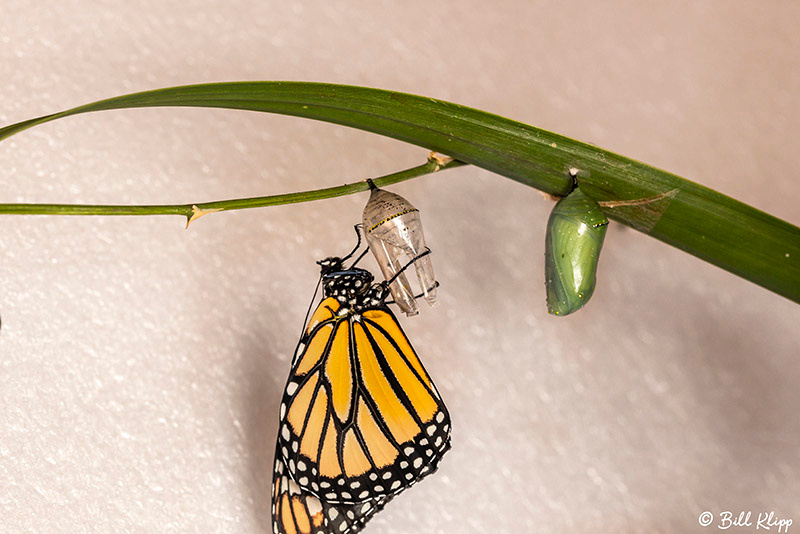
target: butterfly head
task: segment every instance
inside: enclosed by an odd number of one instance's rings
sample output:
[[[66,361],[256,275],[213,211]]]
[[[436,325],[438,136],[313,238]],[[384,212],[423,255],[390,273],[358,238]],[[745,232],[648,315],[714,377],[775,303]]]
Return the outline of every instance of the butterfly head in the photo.
[[[322,260],[316,262],[320,267],[322,276],[338,271],[344,270],[343,264],[343,260],[338,257],[329,257]]]

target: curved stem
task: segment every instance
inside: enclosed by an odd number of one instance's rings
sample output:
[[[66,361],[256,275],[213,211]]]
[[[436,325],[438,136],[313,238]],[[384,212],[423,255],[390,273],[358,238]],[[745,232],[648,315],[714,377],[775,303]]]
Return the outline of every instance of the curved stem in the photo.
[[[187,223],[205,214],[213,212],[255,208],[312,201],[340,196],[370,190],[369,184],[364,181],[332,187],[301,192],[248,198],[174,205],[92,205],[70,204],[0,204],[0,214],[57,215],[96,215],[113,216],[124,215],[128,216],[151,215],[181,215],[187,218]],[[456,160],[445,160],[431,156],[426,163],[409,169],[372,179],[376,186],[386,186],[428,174],[464,165],[464,163]]]
[[[306,82],[227,82],[160,89],[111,98],[0,128],[0,140],[42,123],[82,113],[127,108],[174,106],[211,107],[277,113],[319,120],[365,130],[440,152],[551,194],[566,195],[577,181],[583,191],[600,203],[606,216],[800,303],[800,228],[710,189],[670,173],[592,145],[476,109],[432,98],[370,88]],[[645,204],[631,201],[658,198]]]

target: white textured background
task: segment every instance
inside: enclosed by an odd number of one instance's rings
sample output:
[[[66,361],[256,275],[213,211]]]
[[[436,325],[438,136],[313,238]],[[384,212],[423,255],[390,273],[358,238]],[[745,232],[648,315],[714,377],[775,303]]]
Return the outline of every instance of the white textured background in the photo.
[[[601,261],[599,287],[589,307],[569,318],[549,317],[544,306],[543,265],[544,228],[551,205],[534,190],[475,168],[463,168],[391,187],[421,208],[441,287],[439,307],[403,323],[450,407],[454,422],[453,445],[438,474],[399,497],[367,527],[371,533],[698,532],[701,511],[771,511],[800,525],[800,306],[629,229],[612,224]],[[675,172],[799,225],[800,10],[794,2],[603,2],[428,2],[66,1],[2,0],[0,4],[0,124],[7,124],[123,93],[196,82],[273,79],[339,82],[413,92],[481,108],[595,144]],[[280,391],[317,275],[315,259],[348,251],[366,194],[315,203],[209,216],[185,231],[180,217],[139,218],[0,217],[0,531],[5,532],[264,532],[270,530],[267,502]],[[420,164],[425,150],[354,130],[301,119],[221,110],[161,109],[95,113],[46,124],[0,143],[0,202],[181,203],[288,192],[354,181]]]

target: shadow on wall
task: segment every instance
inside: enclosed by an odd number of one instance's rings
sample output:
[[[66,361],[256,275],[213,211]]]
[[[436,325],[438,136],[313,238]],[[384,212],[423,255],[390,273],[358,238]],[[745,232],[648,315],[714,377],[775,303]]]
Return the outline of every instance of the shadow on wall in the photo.
[[[278,424],[278,409],[291,361],[291,352],[282,353],[275,347],[289,347],[293,351],[296,337],[300,332],[300,318],[288,317],[282,312],[286,309],[272,299],[264,298],[258,306],[247,329],[248,335],[242,337],[239,342],[243,365],[242,374],[244,381],[240,389],[240,413],[244,413],[243,429],[245,441],[247,464],[247,474],[242,482],[247,488],[245,493],[249,493],[252,500],[252,512],[254,521],[260,532],[271,532],[271,491],[274,455]]]

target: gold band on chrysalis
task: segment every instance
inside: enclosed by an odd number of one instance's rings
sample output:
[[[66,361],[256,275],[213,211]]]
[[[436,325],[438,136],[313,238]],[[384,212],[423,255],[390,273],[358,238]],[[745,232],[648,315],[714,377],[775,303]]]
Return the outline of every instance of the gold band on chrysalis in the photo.
[[[414,212],[418,212],[419,210],[415,208],[407,209],[391,216],[384,219],[375,224],[366,231],[371,232],[376,228],[394,218],[410,213]]]

